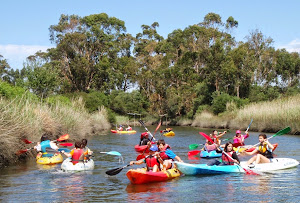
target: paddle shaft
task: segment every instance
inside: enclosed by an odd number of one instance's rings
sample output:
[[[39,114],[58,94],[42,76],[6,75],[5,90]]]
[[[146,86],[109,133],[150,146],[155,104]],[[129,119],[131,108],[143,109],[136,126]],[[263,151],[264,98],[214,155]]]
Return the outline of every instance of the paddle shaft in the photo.
[[[155,138],[147,128],[142,120],[139,120],[140,124],[143,125],[143,126],[147,132],[151,135],[152,139],[157,140]]]
[[[249,125],[246,130],[247,133],[253,121],[253,119],[251,119],[251,121]]]

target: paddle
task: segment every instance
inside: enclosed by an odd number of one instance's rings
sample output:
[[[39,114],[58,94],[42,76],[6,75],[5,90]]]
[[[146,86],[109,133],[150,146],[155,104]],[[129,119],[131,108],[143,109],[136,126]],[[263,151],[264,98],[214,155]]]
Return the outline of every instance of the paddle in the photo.
[[[129,163],[128,165],[121,167],[109,170],[105,172],[106,174],[111,176],[116,175],[119,173],[125,168],[131,165]]]
[[[16,152],[16,156],[17,154],[18,156],[24,153],[25,153],[30,150],[35,149],[33,148],[28,148],[30,149],[18,150],[20,151]]]
[[[55,141],[63,141],[69,139],[69,134],[66,134],[61,136]],[[28,139],[23,139],[24,143],[26,144],[37,143],[35,142],[29,141]]]
[[[68,146],[66,147],[70,146],[73,146],[73,144],[71,143],[61,143],[58,145],[64,146]]]
[[[152,139],[157,140],[155,138],[147,128],[142,120],[139,120],[140,123],[145,129],[152,137]]]
[[[189,147],[189,149],[193,150],[198,148],[200,146],[205,144],[190,144]],[[232,139],[234,138],[229,138],[221,140],[222,141],[227,141]]]
[[[195,151],[190,151],[188,152],[188,156],[194,156],[201,152],[201,150],[193,150]]]
[[[70,149],[66,148],[60,148],[56,150],[51,148],[46,148],[46,152],[49,153],[47,152],[51,153],[62,152],[63,151],[67,153],[70,153],[72,151]]]
[[[123,156],[118,152],[116,151],[110,151],[108,152],[99,152],[101,153],[105,153],[109,155]]]
[[[238,162],[237,164],[242,168],[244,169],[242,170],[244,170],[246,174],[251,175],[260,175],[258,174],[253,171],[249,169],[243,168]],[[209,141],[214,144],[215,144],[213,141],[209,136],[202,132],[198,132]],[[229,156],[225,151],[220,148],[219,148],[222,152],[223,153],[228,157],[232,159],[233,161],[234,159],[230,156]]]

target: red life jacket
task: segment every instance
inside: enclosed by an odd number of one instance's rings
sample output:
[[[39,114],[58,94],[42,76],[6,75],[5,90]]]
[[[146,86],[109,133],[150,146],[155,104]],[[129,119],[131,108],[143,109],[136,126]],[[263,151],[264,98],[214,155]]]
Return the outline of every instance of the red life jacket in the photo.
[[[161,156],[162,160],[165,160],[170,159],[166,153],[164,152],[166,151],[161,151],[160,154],[160,158]]]
[[[74,149],[74,152],[72,156],[72,162],[74,165],[78,163],[82,154],[84,153],[83,149]]]
[[[224,164],[229,165],[234,165],[234,162],[232,157],[233,151],[231,152],[226,152],[222,154],[222,160]],[[227,157],[229,156],[232,158]]]
[[[146,155],[145,161],[146,159],[147,171],[153,170],[153,168],[156,164],[157,165],[159,169],[160,167],[160,166],[159,162],[158,162],[156,157],[151,155],[147,156]]]

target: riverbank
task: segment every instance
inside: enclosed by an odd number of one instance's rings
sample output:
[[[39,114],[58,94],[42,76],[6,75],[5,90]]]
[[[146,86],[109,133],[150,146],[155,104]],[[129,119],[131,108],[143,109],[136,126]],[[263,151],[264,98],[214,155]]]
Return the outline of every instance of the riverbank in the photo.
[[[34,146],[34,144],[24,144],[23,139],[29,140],[33,142],[38,142],[42,134],[45,133],[49,134],[51,139],[55,140],[60,136],[67,133],[70,135],[70,142],[84,138],[87,138],[92,135],[100,133],[101,131],[109,129],[111,127],[107,119],[107,111],[103,108],[94,114],[89,114],[85,108],[81,99],[72,100],[70,105],[65,105],[58,102],[54,105],[50,105],[46,103],[37,102],[29,98],[22,97],[21,99],[7,100],[1,96],[0,101],[0,136],[1,140],[0,151],[0,167],[29,158],[33,158],[36,153],[32,150],[19,156],[15,153],[20,150],[30,148]]]

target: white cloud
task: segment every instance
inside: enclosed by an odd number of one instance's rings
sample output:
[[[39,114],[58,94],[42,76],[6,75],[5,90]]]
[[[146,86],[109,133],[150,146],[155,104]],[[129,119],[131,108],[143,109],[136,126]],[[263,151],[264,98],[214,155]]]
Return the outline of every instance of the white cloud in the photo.
[[[49,48],[52,48],[48,46],[30,45],[14,45],[10,44],[8,45],[0,45],[0,55],[2,55],[4,59],[6,59],[8,63],[12,68],[17,69],[22,69],[23,67],[23,62],[25,62],[27,57],[34,54],[39,51],[45,51]]]
[[[286,45],[283,45],[279,47],[280,49],[284,48],[289,52],[299,52],[300,54],[300,39],[296,39],[292,41]]]

